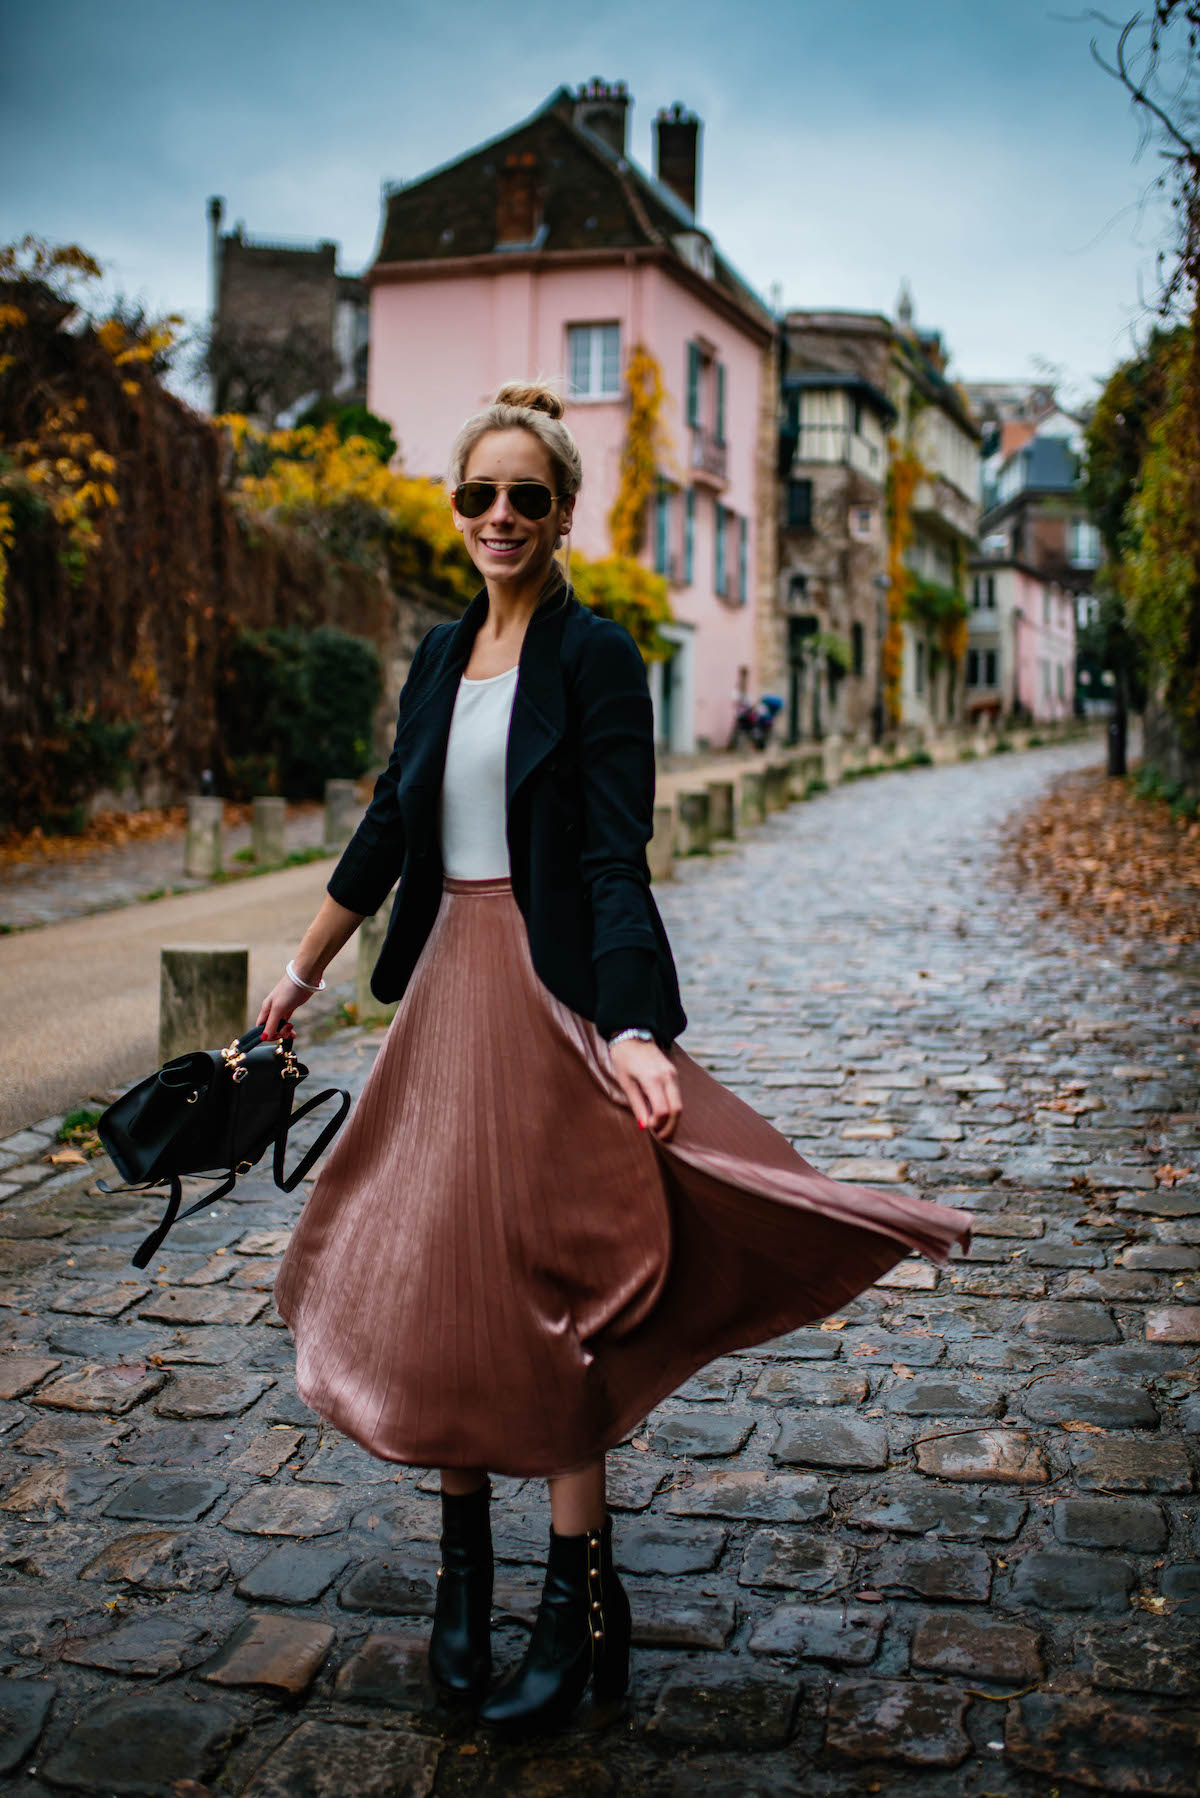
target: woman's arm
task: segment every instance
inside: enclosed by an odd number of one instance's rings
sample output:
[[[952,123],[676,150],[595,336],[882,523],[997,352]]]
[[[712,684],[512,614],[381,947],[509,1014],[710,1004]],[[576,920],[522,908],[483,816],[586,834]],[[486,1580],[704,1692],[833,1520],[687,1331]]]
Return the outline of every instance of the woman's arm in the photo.
[[[327,967],[366,917],[376,911],[397,879],[403,863],[404,841],[396,790],[400,775],[399,732],[416,675],[431,633],[427,634],[417,649],[399,699],[396,737],[388,765],[376,781],[372,800],[351,841],[343,853],[328,883],[327,895],[291,962],[302,982],[318,987]],[[264,1038],[272,1040],[294,1012],[313,995],[285,973],[263,1002],[257,1022],[263,1025]]]
[[[388,764],[375,783],[372,799],[352,838],[342,854],[328,882],[327,891],[342,907],[362,917],[375,914],[396,882],[403,866],[405,847],[403,822],[398,801],[398,788],[402,767],[399,738],[430,638],[444,626],[437,626],[420,641],[398,702],[396,734]]]
[[[654,1021],[652,989],[659,947],[650,918],[646,847],[652,834],[655,773],[652,712],[644,661],[626,630],[609,622],[591,634],[577,678],[583,810],[581,872],[590,894],[593,924],[593,959],[597,990],[596,1023],[602,1035],[612,1037],[629,1026],[647,1027]],[[673,1063],[657,1043],[627,1039],[611,1048],[613,1071],[639,1123],[664,1141],[673,1135],[682,1106]]]
[[[306,933],[291,963],[300,979],[312,987],[318,987],[326,968],[350,939],[363,920],[364,915],[349,910],[327,895]],[[263,1002],[257,1021],[262,1026],[264,1040],[272,1040],[298,1007],[314,996],[285,973]]]

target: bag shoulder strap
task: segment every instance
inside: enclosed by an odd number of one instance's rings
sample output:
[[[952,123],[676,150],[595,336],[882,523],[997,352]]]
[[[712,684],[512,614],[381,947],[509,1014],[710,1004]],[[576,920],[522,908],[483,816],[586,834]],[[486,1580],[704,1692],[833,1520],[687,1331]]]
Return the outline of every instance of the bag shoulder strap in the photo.
[[[166,1211],[159,1225],[148,1235],[132,1257],[132,1264],[139,1269],[145,1268],[159,1248],[175,1223],[192,1215],[211,1203],[226,1196],[236,1183],[237,1174],[231,1171],[219,1185],[201,1197],[181,1213],[182,1187],[178,1173],[170,1175],[170,1195]],[[137,1187],[122,1190],[139,1190]],[[109,1191],[122,1189],[104,1188]]]
[[[329,1088],[309,1099],[285,1119],[275,1140],[274,1163],[274,1177],[277,1187],[286,1192],[293,1191],[323,1152],[340,1128],[350,1107],[351,1095],[346,1089]],[[303,1156],[291,1175],[285,1178],[285,1150],[288,1133],[295,1124],[321,1104],[336,1096],[340,1102],[335,1113]]]

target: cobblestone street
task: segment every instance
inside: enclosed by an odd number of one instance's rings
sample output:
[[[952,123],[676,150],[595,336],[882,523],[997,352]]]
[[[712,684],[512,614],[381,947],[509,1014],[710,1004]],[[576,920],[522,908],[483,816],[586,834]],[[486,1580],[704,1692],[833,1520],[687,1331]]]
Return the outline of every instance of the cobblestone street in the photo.
[[[692,858],[658,894],[683,977],[688,1051],[773,1120],[823,1170],[872,1184],[893,1182],[976,1214],[972,1251],[943,1270],[908,1259],[846,1311],[785,1339],[716,1361],[657,1411],[610,1460],[617,1552],[635,1612],[634,1684],[619,1717],[581,1716],[564,1736],[502,1747],[433,1703],[423,1666],[437,1552],[436,1476],[372,1461],[300,1405],[270,1286],[298,1204],[256,1174],[215,1209],[179,1227],[142,1280],[128,1262],[152,1212],[144,1201],[106,1197],[45,1165],[55,1119],[0,1144],[0,1251],[5,1271],[0,1455],[3,1556],[0,1767],[15,1798],[67,1791],[188,1798],[474,1798],[510,1792],[538,1798],[826,1798],[916,1790],[924,1798],[1078,1798],[1095,1790],[1188,1798],[1200,1767],[1200,1535],[1193,1446],[1200,1421],[1200,1109],[1194,1065],[1200,970],[1195,952],[1108,956],[1004,883],[999,827],[1055,775],[1097,761],[1096,742],[861,780],[776,815],[721,856]],[[548,1518],[542,1484],[497,1482],[497,1663],[516,1659],[537,1598]],[[309,1052],[312,1092],[330,1080],[360,1088],[381,1037],[346,1030]]]

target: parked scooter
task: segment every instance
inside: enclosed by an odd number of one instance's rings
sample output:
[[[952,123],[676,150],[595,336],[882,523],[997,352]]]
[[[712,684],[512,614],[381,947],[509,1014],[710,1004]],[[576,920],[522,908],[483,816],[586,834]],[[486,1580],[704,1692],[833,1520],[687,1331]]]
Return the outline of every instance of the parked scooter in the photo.
[[[764,750],[767,746],[775,719],[783,707],[783,700],[776,695],[765,694],[756,703],[743,696],[738,696],[735,701],[735,720],[729,748],[735,751],[745,738],[758,752]]]

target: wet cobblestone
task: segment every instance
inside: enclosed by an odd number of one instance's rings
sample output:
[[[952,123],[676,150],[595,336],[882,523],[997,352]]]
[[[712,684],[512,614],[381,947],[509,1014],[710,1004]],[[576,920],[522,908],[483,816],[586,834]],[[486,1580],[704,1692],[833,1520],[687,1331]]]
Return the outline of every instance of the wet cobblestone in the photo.
[[[779,815],[726,854],[690,860],[660,893],[693,1020],[685,1045],[825,1167],[873,1164],[871,1175],[972,1210],[979,1228],[970,1252],[940,1271],[911,1260],[822,1326],[724,1358],[664,1404],[611,1460],[617,1548],[636,1614],[635,1684],[618,1718],[590,1714],[546,1743],[498,1746],[435,1705],[422,1659],[437,1551],[436,1479],[366,1458],[302,1406],[269,1284],[300,1204],[252,1175],[230,1202],[182,1225],[142,1279],[128,1265],[148,1208],[48,1168],[49,1118],[0,1146],[0,1242],[13,1250],[0,1307],[5,1383],[0,1389],[0,1765],[16,1798],[125,1793],[251,1798],[327,1793],[683,1798],[839,1798],[916,1786],[927,1798],[1194,1794],[1200,1754],[1200,1548],[1194,1436],[1200,1424],[1200,1119],[1194,1060],[1200,969],[1180,954],[1097,950],[999,880],[994,828],[1050,775],[1092,752],[1065,749],[861,782]],[[547,1511],[537,1482],[497,1481],[497,1663],[515,1659],[536,1604]],[[314,1082],[362,1083],[380,1038],[346,1031],[310,1053]]]

